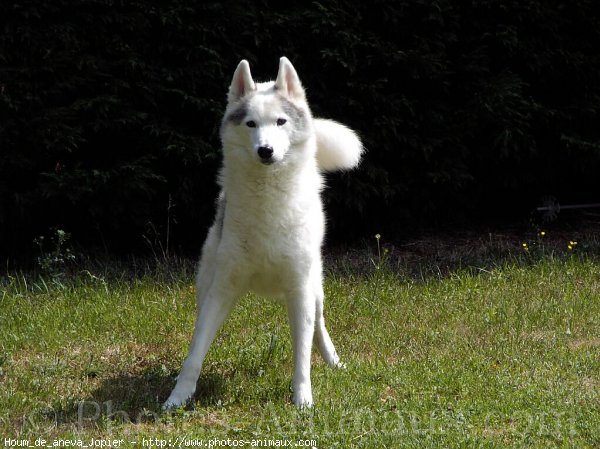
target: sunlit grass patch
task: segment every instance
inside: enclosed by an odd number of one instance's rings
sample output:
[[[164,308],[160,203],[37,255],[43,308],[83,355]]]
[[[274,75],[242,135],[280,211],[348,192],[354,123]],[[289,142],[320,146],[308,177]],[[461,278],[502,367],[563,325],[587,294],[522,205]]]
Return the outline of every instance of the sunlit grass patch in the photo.
[[[312,377],[316,408],[300,412],[291,403],[292,353],[286,314],[283,307],[252,295],[243,298],[215,340],[204,365],[194,405],[169,415],[159,409],[172,387],[191,338],[195,311],[193,281],[187,269],[164,274],[111,278],[83,273],[56,283],[40,278],[4,278],[0,306],[0,437],[5,438],[123,438],[129,441],[174,437],[257,439],[315,439],[318,447],[571,447],[594,448],[600,445],[600,344],[600,265],[592,257],[541,255],[536,259],[519,254],[495,264],[464,264],[451,270],[427,268],[415,275],[381,248],[375,256],[364,256],[368,270],[354,271],[345,268],[329,270],[326,282],[326,316],[332,337],[348,368],[343,370],[329,369],[315,353]]]

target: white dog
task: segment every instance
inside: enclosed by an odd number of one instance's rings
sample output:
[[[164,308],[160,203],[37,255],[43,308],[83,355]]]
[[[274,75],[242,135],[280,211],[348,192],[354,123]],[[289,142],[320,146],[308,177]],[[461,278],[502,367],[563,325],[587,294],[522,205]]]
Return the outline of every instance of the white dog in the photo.
[[[287,308],[292,333],[295,368],[293,378],[293,402],[299,406],[311,406],[313,402],[310,375],[310,359],[313,336],[325,361],[332,366],[342,366],[324,323],[321,248],[325,224],[320,194],[323,184],[321,171],[352,168],[359,164],[363,146],[355,133],[342,125],[329,120],[313,119],[301,84],[295,69],[287,58],[281,57],[276,82],[254,83],[247,60],[240,62],[234,74],[228,95],[228,103],[222,123],[223,164],[219,178],[221,188],[215,221],[204,244],[197,279],[197,316],[192,343],[175,387],[164,405],[165,409],[181,406],[194,394],[201,367],[212,340],[238,298],[248,291],[281,299]]]

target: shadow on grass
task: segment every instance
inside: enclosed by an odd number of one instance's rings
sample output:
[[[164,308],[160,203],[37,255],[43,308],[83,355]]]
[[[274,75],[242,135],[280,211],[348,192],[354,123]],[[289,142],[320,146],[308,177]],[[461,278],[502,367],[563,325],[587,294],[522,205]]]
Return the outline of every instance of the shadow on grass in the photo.
[[[176,372],[169,373],[158,367],[154,367],[138,375],[122,374],[115,377],[103,379],[98,387],[89,394],[85,399],[69,401],[66,405],[45,410],[42,414],[46,420],[52,421],[55,426],[74,426],[78,429],[105,428],[116,425],[134,423],[132,424],[154,423],[169,413],[162,410],[162,404],[167,398],[175,384]],[[217,405],[222,398],[225,380],[219,373],[209,372],[201,374],[193,401],[203,407]]]
[[[540,231],[524,230],[507,230],[503,232],[471,232],[467,231],[442,234],[435,234],[405,241],[387,241],[384,236],[377,236],[359,247],[351,248],[340,248],[325,252],[325,266],[328,274],[341,277],[358,278],[368,277],[381,272],[398,275],[402,279],[426,282],[450,277],[455,273],[469,273],[475,276],[506,266],[530,267],[546,260],[566,261],[572,258],[600,263],[600,242],[597,224],[579,231],[557,230]]]

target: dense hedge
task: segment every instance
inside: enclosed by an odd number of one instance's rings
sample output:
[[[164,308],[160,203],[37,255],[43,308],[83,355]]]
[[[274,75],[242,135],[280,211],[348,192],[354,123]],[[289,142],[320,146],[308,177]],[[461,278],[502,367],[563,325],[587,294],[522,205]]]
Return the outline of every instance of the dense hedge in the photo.
[[[295,65],[308,91],[315,115],[336,118],[360,131],[369,153],[359,172],[331,176],[326,197],[336,235],[354,235],[419,223],[524,216],[544,194],[554,194],[562,201],[600,200],[600,20],[594,0],[553,1],[517,0],[486,0],[467,2],[417,0],[382,1],[236,2],[77,0],[29,1],[0,4],[0,227],[0,253],[14,255],[32,250],[32,239],[54,227],[71,231],[78,242],[128,249],[141,243],[144,235],[165,241],[168,227],[171,246],[198,247],[213,210],[215,172],[219,162],[218,128],[230,75],[241,57],[250,60],[255,78],[274,77],[279,56],[286,54]]]

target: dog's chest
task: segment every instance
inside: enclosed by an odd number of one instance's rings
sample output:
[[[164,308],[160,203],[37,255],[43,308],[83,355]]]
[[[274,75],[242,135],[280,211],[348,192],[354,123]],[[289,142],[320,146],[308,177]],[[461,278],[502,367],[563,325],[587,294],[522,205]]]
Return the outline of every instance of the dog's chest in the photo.
[[[232,246],[237,249],[231,251],[232,256],[236,258],[235,262],[240,278],[245,279],[249,289],[261,295],[272,297],[279,297],[285,293],[285,289],[303,282],[315,257],[319,257],[320,245],[317,241],[323,239],[314,224],[292,213],[283,216],[281,209],[276,213],[258,214],[256,209],[242,216],[226,215],[224,232],[222,237],[224,241],[231,240]],[[228,227],[228,219],[232,220]]]
[[[315,198],[314,204],[307,203],[303,205],[274,203],[267,206],[247,203],[245,208],[240,207],[226,212],[225,223],[227,230],[242,244],[245,251],[250,257],[270,260],[293,255],[298,252],[298,248],[306,248],[322,238],[323,218],[319,199]]]
[[[312,258],[315,252],[320,251],[324,227],[324,219],[320,200],[318,193],[310,198],[298,198],[293,196],[285,198],[269,198],[253,196],[235,197],[228,196],[224,217],[222,239],[236,248],[233,252],[239,256],[241,264],[251,271],[265,274],[293,269],[304,260]]]

